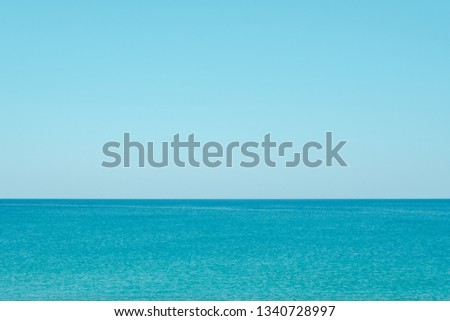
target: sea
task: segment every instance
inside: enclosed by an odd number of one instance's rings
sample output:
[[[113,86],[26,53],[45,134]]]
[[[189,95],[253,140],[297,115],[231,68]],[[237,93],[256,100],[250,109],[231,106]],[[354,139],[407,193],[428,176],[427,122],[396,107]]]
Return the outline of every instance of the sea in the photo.
[[[2,199],[0,203],[0,300],[200,300],[450,300],[450,200],[69,200],[57,199],[34,200]]]

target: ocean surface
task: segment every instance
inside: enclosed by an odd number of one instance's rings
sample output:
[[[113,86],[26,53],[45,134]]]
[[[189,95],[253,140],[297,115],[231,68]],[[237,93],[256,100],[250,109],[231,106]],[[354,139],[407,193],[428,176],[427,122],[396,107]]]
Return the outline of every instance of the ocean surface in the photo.
[[[450,200],[0,200],[0,300],[450,300]]]

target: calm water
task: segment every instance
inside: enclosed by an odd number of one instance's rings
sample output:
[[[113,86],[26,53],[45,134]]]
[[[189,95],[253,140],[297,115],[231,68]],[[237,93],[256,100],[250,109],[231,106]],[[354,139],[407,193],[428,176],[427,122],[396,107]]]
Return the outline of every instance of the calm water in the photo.
[[[450,200],[428,200],[395,201],[379,200],[337,201],[205,201],[156,201],[12,200],[0,200],[0,300],[450,300]]]

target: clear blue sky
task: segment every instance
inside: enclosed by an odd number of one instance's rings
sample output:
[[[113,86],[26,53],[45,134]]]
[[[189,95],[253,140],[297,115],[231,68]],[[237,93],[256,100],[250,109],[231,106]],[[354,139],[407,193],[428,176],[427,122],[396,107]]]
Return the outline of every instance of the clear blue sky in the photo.
[[[0,3],[0,197],[91,198],[379,198],[450,197],[450,1],[231,1],[4,1]],[[336,138],[349,140],[342,152],[350,167],[273,169],[262,166],[254,169],[167,168],[158,170],[150,168],[101,168],[103,142],[120,139],[126,130],[138,140],[169,140],[177,131],[184,135],[194,132],[200,141],[260,140],[269,131],[276,140],[293,140],[297,145],[309,140],[322,140],[327,130],[333,131]]]

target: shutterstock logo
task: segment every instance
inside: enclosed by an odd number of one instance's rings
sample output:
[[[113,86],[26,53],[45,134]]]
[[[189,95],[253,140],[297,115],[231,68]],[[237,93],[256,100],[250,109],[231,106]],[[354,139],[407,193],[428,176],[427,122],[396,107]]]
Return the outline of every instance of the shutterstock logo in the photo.
[[[333,144],[333,132],[326,132],[324,143],[314,141],[306,142],[300,149],[296,149],[293,142],[279,142],[272,141],[270,133],[265,135],[261,142],[251,141],[244,142],[234,141],[224,145],[216,141],[210,141],[203,144],[197,141],[194,134],[189,134],[186,140],[181,140],[179,133],[175,134],[171,142],[166,141],[159,144],[158,150],[155,147],[155,143],[151,141],[145,144],[131,140],[130,133],[124,133],[122,142],[112,141],[105,143],[102,150],[107,159],[102,162],[101,166],[111,168],[122,166],[126,168],[131,167],[131,157],[135,158],[134,162],[139,167],[145,167],[162,168],[171,165],[179,167],[203,167],[215,168],[223,166],[228,167],[238,166],[246,168],[252,168],[261,165],[272,167],[282,166],[290,168],[303,165],[312,168],[323,166],[331,167],[336,164],[343,167],[348,166],[339,153],[348,141],[341,141]]]

